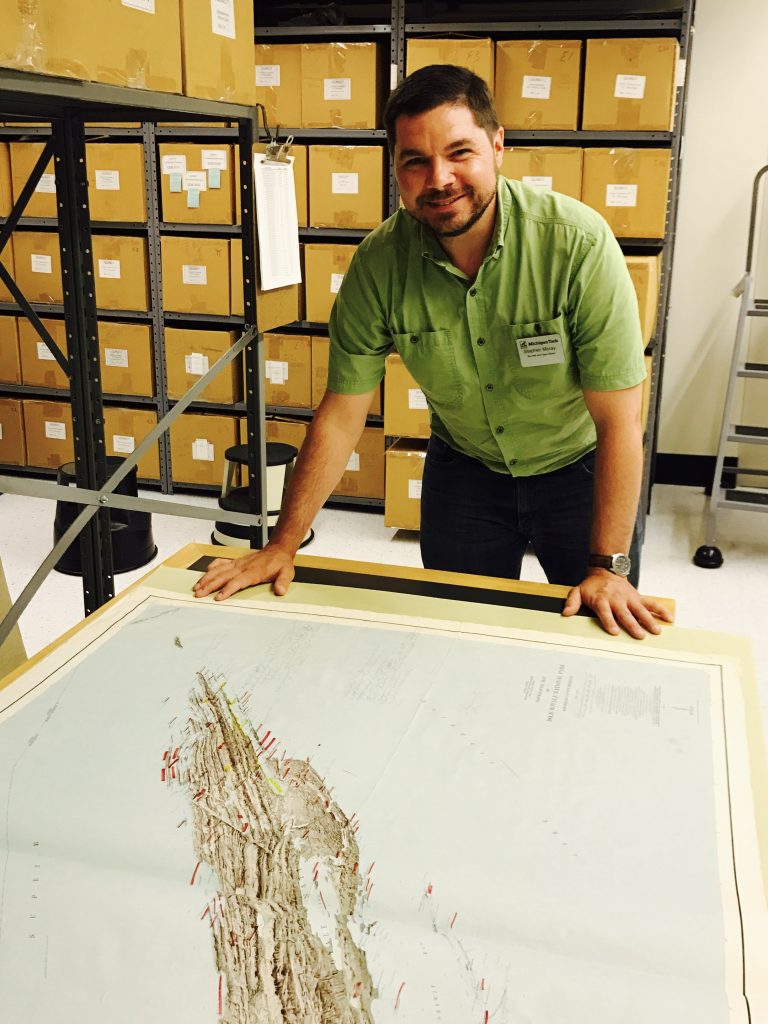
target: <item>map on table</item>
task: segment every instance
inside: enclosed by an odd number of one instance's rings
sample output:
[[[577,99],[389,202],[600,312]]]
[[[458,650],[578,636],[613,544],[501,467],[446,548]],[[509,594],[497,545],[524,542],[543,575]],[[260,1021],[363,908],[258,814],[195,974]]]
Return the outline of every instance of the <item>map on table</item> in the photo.
[[[767,996],[756,965],[768,947],[738,676],[722,665],[628,648],[608,650],[517,637],[500,628],[390,619],[367,612],[286,606],[251,600],[214,605],[138,587],[0,692],[0,989],[4,1016],[18,1024],[116,1024],[166,1020],[198,1024],[554,1024],[730,1024],[768,1019]]]

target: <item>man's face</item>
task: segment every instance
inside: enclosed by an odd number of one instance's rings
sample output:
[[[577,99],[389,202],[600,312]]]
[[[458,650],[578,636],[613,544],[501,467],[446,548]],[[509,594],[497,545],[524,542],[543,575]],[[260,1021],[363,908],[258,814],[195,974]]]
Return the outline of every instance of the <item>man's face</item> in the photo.
[[[486,131],[478,126],[470,109],[464,105],[444,104],[424,113],[411,116],[402,115],[397,120],[394,159],[396,178],[404,207],[418,220],[429,226],[440,237],[456,237],[468,231],[481,217],[495,197],[497,178],[503,152],[503,129],[499,129],[491,142]]]

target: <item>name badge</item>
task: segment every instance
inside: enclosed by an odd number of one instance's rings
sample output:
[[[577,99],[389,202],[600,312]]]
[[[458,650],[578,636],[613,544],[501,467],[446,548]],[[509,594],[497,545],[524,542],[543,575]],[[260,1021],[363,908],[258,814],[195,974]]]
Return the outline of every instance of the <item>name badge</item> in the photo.
[[[564,353],[562,341],[560,334],[551,334],[517,339],[517,345],[522,367],[529,367],[564,363]]]

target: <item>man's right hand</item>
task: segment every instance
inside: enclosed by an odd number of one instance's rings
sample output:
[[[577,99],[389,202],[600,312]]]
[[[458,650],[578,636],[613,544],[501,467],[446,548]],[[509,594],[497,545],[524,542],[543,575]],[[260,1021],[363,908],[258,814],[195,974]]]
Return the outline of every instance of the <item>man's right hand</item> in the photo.
[[[247,587],[266,582],[272,581],[275,594],[281,596],[286,593],[295,575],[293,556],[289,551],[269,544],[264,549],[236,559],[219,558],[214,560],[207,571],[193,587],[194,596],[198,598],[206,597],[217,591],[215,600],[220,601]]]

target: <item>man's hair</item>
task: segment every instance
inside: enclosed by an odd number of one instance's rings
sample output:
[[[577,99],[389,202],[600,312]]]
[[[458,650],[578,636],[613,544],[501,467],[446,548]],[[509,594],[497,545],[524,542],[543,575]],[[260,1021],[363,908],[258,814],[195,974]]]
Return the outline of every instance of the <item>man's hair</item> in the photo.
[[[476,124],[486,132],[491,140],[500,126],[492,95],[484,80],[465,68],[454,65],[428,65],[416,71],[403,80],[391,94],[384,109],[383,118],[390,150],[394,151],[396,119],[403,115],[410,116],[424,113],[444,104],[464,105],[472,112]]]

